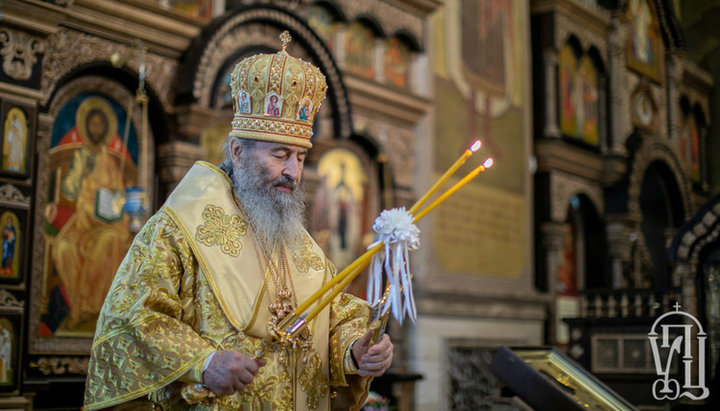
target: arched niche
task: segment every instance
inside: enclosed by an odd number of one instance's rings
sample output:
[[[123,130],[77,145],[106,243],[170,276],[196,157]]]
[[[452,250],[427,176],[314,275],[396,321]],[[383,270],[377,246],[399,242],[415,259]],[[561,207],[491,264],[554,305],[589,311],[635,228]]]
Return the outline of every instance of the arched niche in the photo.
[[[319,0],[310,5],[306,10],[305,13],[309,26],[319,35],[331,51],[336,51],[336,36],[340,26],[347,23],[347,18],[339,5],[333,1],[329,0]]]
[[[308,157],[304,177],[307,195],[308,230],[330,259],[340,270],[363,253],[375,237],[371,229],[374,220],[382,208],[382,170],[377,161],[376,153],[356,137],[346,140],[323,140],[315,144]],[[349,285],[351,293],[365,298],[366,277],[362,274]]]
[[[689,312],[695,312],[708,331],[710,348],[708,352],[707,369],[715,368],[713,375],[717,378],[718,347],[720,347],[720,316],[717,309],[720,298],[720,195],[716,195],[703,205],[698,212],[681,227],[675,236],[670,247],[669,256],[674,268],[673,276],[676,283],[690,286],[685,289],[697,290],[694,295],[684,295],[685,299],[683,306],[687,308]]]
[[[691,184],[689,179],[683,172],[682,166],[671,147],[665,142],[660,140],[653,135],[637,132],[628,139],[630,151],[634,152],[634,159],[630,173],[628,184],[627,209],[630,219],[637,222],[641,221],[640,199],[642,183],[646,170],[653,162],[662,162],[667,170],[666,176],[672,179],[678,188],[678,198],[674,200],[682,204],[683,216],[687,220],[691,215]]]
[[[642,234],[643,244],[651,263],[650,273],[643,273],[646,284],[642,284],[658,288],[669,288],[672,284],[672,280],[668,257],[668,251],[667,244],[685,219],[685,206],[681,200],[680,188],[674,177],[671,169],[661,161],[654,161],[646,168],[643,174],[639,199],[639,204],[641,215],[639,230]]]
[[[222,96],[225,75],[232,66],[244,56],[278,50],[280,46],[279,35],[283,30],[288,30],[294,39],[288,48],[289,55],[311,60],[325,74],[328,85],[327,101],[323,106],[316,124],[322,130],[316,130],[315,137],[348,138],[352,129],[352,123],[349,99],[338,67],[324,42],[302,18],[283,8],[271,5],[254,5],[234,9],[212,21],[193,42],[176,80],[177,91],[176,100],[177,105],[196,105],[203,109],[210,109],[210,115],[201,120],[192,130],[203,130],[224,121],[229,124],[233,113],[218,106],[218,96]]]
[[[589,196],[582,193],[577,193],[571,197],[567,207],[566,230],[563,259],[558,271],[558,286],[557,290],[559,294],[576,295],[577,290],[604,288],[610,286],[605,274],[605,226],[597,208]]]

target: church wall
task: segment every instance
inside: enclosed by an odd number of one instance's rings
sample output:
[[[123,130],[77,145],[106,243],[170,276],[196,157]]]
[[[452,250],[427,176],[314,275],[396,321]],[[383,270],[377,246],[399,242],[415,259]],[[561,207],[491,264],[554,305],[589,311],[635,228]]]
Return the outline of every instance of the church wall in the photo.
[[[465,173],[488,157],[495,157],[494,166],[459,192],[431,216],[431,227],[426,232],[433,245],[425,250],[428,264],[427,278],[420,278],[421,283],[440,282],[445,274],[468,278],[468,284],[478,284],[485,280],[503,282],[531,293],[532,265],[530,259],[530,190],[528,166],[530,133],[529,70],[529,49],[526,45],[529,11],[525,2],[499,2],[494,14],[486,14],[487,22],[478,21],[478,30],[488,30],[482,33],[469,33],[462,29],[474,19],[460,21],[460,15],[474,14],[462,7],[470,5],[459,2],[448,2],[430,17],[432,80],[435,84],[432,138],[432,172],[425,174],[422,185],[430,185],[476,138],[483,141],[483,147],[450,181],[455,182]],[[488,58],[493,55],[493,63],[480,66],[471,57],[470,49]],[[501,250],[509,258],[498,261],[489,256]]]
[[[408,361],[413,370],[424,375],[415,388],[417,410],[473,409],[485,400],[484,406],[494,406],[485,398],[497,390],[497,380],[485,382],[486,375],[464,375],[468,385],[452,393],[458,358],[474,362],[472,367],[465,365],[464,370],[486,370],[494,350],[501,345],[539,345],[544,343],[548,301],[534,286],[530,167],[532,116],[530,78],[529,1],[468,2],[447,0],[429,17],[428,74],[434,104],[425,133],[415,137],[430,144],[428,149],[418,153],[419,163],[430,165],[419,167],[415,191],[419,197],[474,139],[480,139],[484,145],[445,185],[450,185],[488,157],[495,158],[495,164],[456,194],[419,224],[424,238],[414,266],[419,317],[416,324],[405,328],[411,351]]]

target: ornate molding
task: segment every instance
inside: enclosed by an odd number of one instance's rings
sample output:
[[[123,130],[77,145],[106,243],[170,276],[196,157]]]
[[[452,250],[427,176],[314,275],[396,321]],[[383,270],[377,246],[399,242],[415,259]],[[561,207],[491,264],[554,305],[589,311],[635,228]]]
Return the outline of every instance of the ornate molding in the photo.
[[[629,180],[628,195],[628,215],[634,221],[642,221],[642,214],[640,208],[640,196],[642,183],[645,172],[649,165],[655,161],[660,161],[666,165],[671,170],[681,192],[685,215],[685,219],[689,219],[692,215],[691,191],[691,183],[689,179],[683,172],[683,168],[673,150],[668,144],[655,137],[649,136],[645,136],[641,146],[636,153],[635,161],[633,162]]]
[[[17,187],[13,185],[8,183],[0,186],[0,203],[2,203],[26,209],[30,207],[30,202],[31,200],[29,196],[25,196]]]
[[[363,15],[370,15],[380,23],[384,32],[390,34],[398,31],[405,30],[412,34],[423,48],[424,40],[423,32],[424,26],[424,19],[418,15],[410,13],[398,7],[383,1],[377,0],[365,0],[361,1],[353,0],[339,0],[338,2],[349,20],[353,20]]]
[[[540,225],[541,239],[541,243],[545,249],[551,252],[556,252],[564,250],[564,243],[567,232],[567,224],[558,222],[545,222]]]
[[[229,18],[210,35],[208,41],[198,45],[204,49],[196,62],[183,67],[183,70],[195,71],[195,75],[188,80],[192,82],[192,94],[201,106],[209,108],[211,86],[219,74],[220,65],[227,61],[232,51],[237,51],[242,46],[248,46],[246,35],[248,24],[259,23],[272,33],[279,32],[278,26],[290,30],[300,47],[295,49],[304,50],[311,55],[326,77],[329,88],[327,98],[335,103],[337,123],[336,137],[348,137],[352,131],[352,124],[350,116],[350,104],[340,71],[331,54],[320,38],[297,16],[281,9],[257,6],[252,8],[242,9]],[[278,41],[273,41],[273,48],[278,48]],[[292,48],[291,54],[298,55]],[[238,39],[243,39],[238,44]]]
[[[574,35],[579,41],[584,52],[587,52],[591,47],[595,47],[599,52],[603,59],[603,64],[606,64],[607,54],[607,31],[603,32],[596,32],[588,31],[587,26],[580,21],[571,18],[563,14],[558,14],[555,26],[556,30],[555,44],[556,50],[560,50],[567,40],[570,35]]]
[[[74,1],[75,0],[41,0],[41,1],[59,6],[65,8],[71,6]]]
[[[21,312],[24,307],[24,301],[18,299],[13,295],[4,289],[0,289],[0,310],[11,310],[15,311],[20,310]]]
[[[386,0],[387,2],[395,4],[415,14],[421,14],[425,15],[429,14],[433,12],[438,8],[442,6],[442,0]]]
[[[572,197],[579,194],[583,194],[587,196],[593,204],[599,216],[604,214],[604,203],[602,189],[599,185],[591,183],[584,179],[564,173],[554,172],[550,176],[550,186],[551,208],[550,212],[552,221],[557,222],[564,222],[567,218],[567,211]]]
[[[608,135],[614,136],[613,145],[609,148],[612,153],[621,154],[626,154],[625,139],[620,137],[629,135],[631,129],[630,108],[630,95],[626,91],[628,87],[628,78],[629,74],[625,64],[625,55],[627,34],[627,28],[619,18],[615,16],[611,19],[611,26],[608,35],[608,67],[607,71],[609,80],[608,97],[609,116],[613,119],[609,124]]]
[[[225,65],[234,53],[242,46],[264,46],[276,50],[280,44],[278,39],[281,29],[262,23],[254,22],[235,26],[227,30],[220,30],[206,46],[196,74],[193,86],[193,95],[202,107],[209,108],[217,106],[218,101],[211,101],[211,96],[216,78],[221,75],[220,70],[226,69]],[[288,51],[295,57],[303,57],[297,55],[297,44]]]
[[[0,44],[2,44],[0,51],[3,61],[2,67],[5,74],[11,78],[20,81],[25,81],[29,80],[32,74],[34,65],[37,61],[37,54],[44,53],[46,46],[42,39],[38,37],[32,36],[24,32],[13,30],[6,27],[0,29]]]
[[[109,62],[113,53],[132,56],[125,65],[137,74],[141,58],[135,54],[132,46],[104,39],[66,28],[62,28],[55,34],[49,38],[48,47],[49,53],[45,56],[42,69],[41,88],[43,96],[42,104],[47,104],[59,80],[71,73],[75,69],[83,65],[100,62],[104,63]],[[165,111],[171,112],[171,102],[173,98],[173,91],[171,85],[177,70],[177,61],[154,54],[148,53],[146,57],[146,80],[148,85],[157,96]]]
[[[703,212],[695,217],[692,224],[685,227],[683,231],[678,234],[671,249],[671,254],[680,262],[687,262],[694,265],[698,264],[700,254],[706,246],[717,241],[720,236],[720,202],[717,197],[710,202],[711,206],[704,208]]]
[[[387,159],[391,167],[391,175],[395,184],[399,187],[410,188],[414,186],[415,166],[415,156],[410,153],[415,153],[415,143],[414,134],[411,129],[396,126],[390,122],[372,114],[356,110],[353,117],[356,125],[356,132],[363,134],[377,143],[380,147],[380,151]]]
[[[66,375],[70,374],[87,375],[89,357],[41,357],[35,362],[31,362],[28,367],[37,369],[40,373],[46,376],[53,375]]]

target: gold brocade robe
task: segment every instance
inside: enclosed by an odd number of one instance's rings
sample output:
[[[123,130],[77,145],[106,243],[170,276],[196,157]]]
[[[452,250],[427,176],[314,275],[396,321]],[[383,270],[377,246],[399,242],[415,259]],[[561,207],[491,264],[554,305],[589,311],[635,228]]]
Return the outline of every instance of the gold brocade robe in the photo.
[[[362,407],[371,379],[345,374],[343,363],[348,344],[365,333],[369,311],[366,302],[342,293],[310,323],[312,346],[309,350],[282,348],[265,351],[267,363],[247,390],[230,396],[217,396],[198,382],[187,381],[204,360],[214,350],[236,350],[253,356],[267,335],[266,324],[270,317],[263,273],[258,262],[251,230],[233,197],[230,181],[226,174],[208,163],[198,161],[178,185],[161,210],[152,217],[137,236],[119,269],[101,312],[92,348],[85,394],[85,410],[94,410],[138,399],[150,401],[167,409],[243,409],[247,410],[330,409],[330,391],[341,389],[348,400],[347,408],[356,409]],[[335,274],[335,269],[306,232],[303,243],[288,247],[288,260],[298,302],[302,302]]]

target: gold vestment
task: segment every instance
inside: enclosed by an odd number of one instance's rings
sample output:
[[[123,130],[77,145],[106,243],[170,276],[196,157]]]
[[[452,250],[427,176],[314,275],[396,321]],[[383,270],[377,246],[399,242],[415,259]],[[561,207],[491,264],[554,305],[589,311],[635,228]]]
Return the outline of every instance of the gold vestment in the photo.
[[[152,217],[135,239],[116,276],[101,312],[92,348],[85,397],[85,410],[94,410],[138,399],[150,401],[167,409],[242,409],[249,410],[330,409],[330,392],[337,390],[345,391],[349,409],[358,409],[363,405],[371,378],[345,374],[344,357],[351,342],[365,333],[369,310],[366,303],[348,294],[342,294],[309,323],[312,345],[310,349],[269,347],[263,356],[267,363],[247,390],[228,396],[216,395],[200,383],[197,370],[211,352],[218,350],[237,350],[252,357],[268,334],[266,324],[270,318],[268,294],[265,290],[264,274],[258,261],[251,228],[233,197],[230,181],[226,174],[208,163],[198,161],[178,185],[161,210]],[[309,235],[305,232],[303,242],[289,246],[289,264],[298,302],[302,302],[335,274],[335,269]]]

